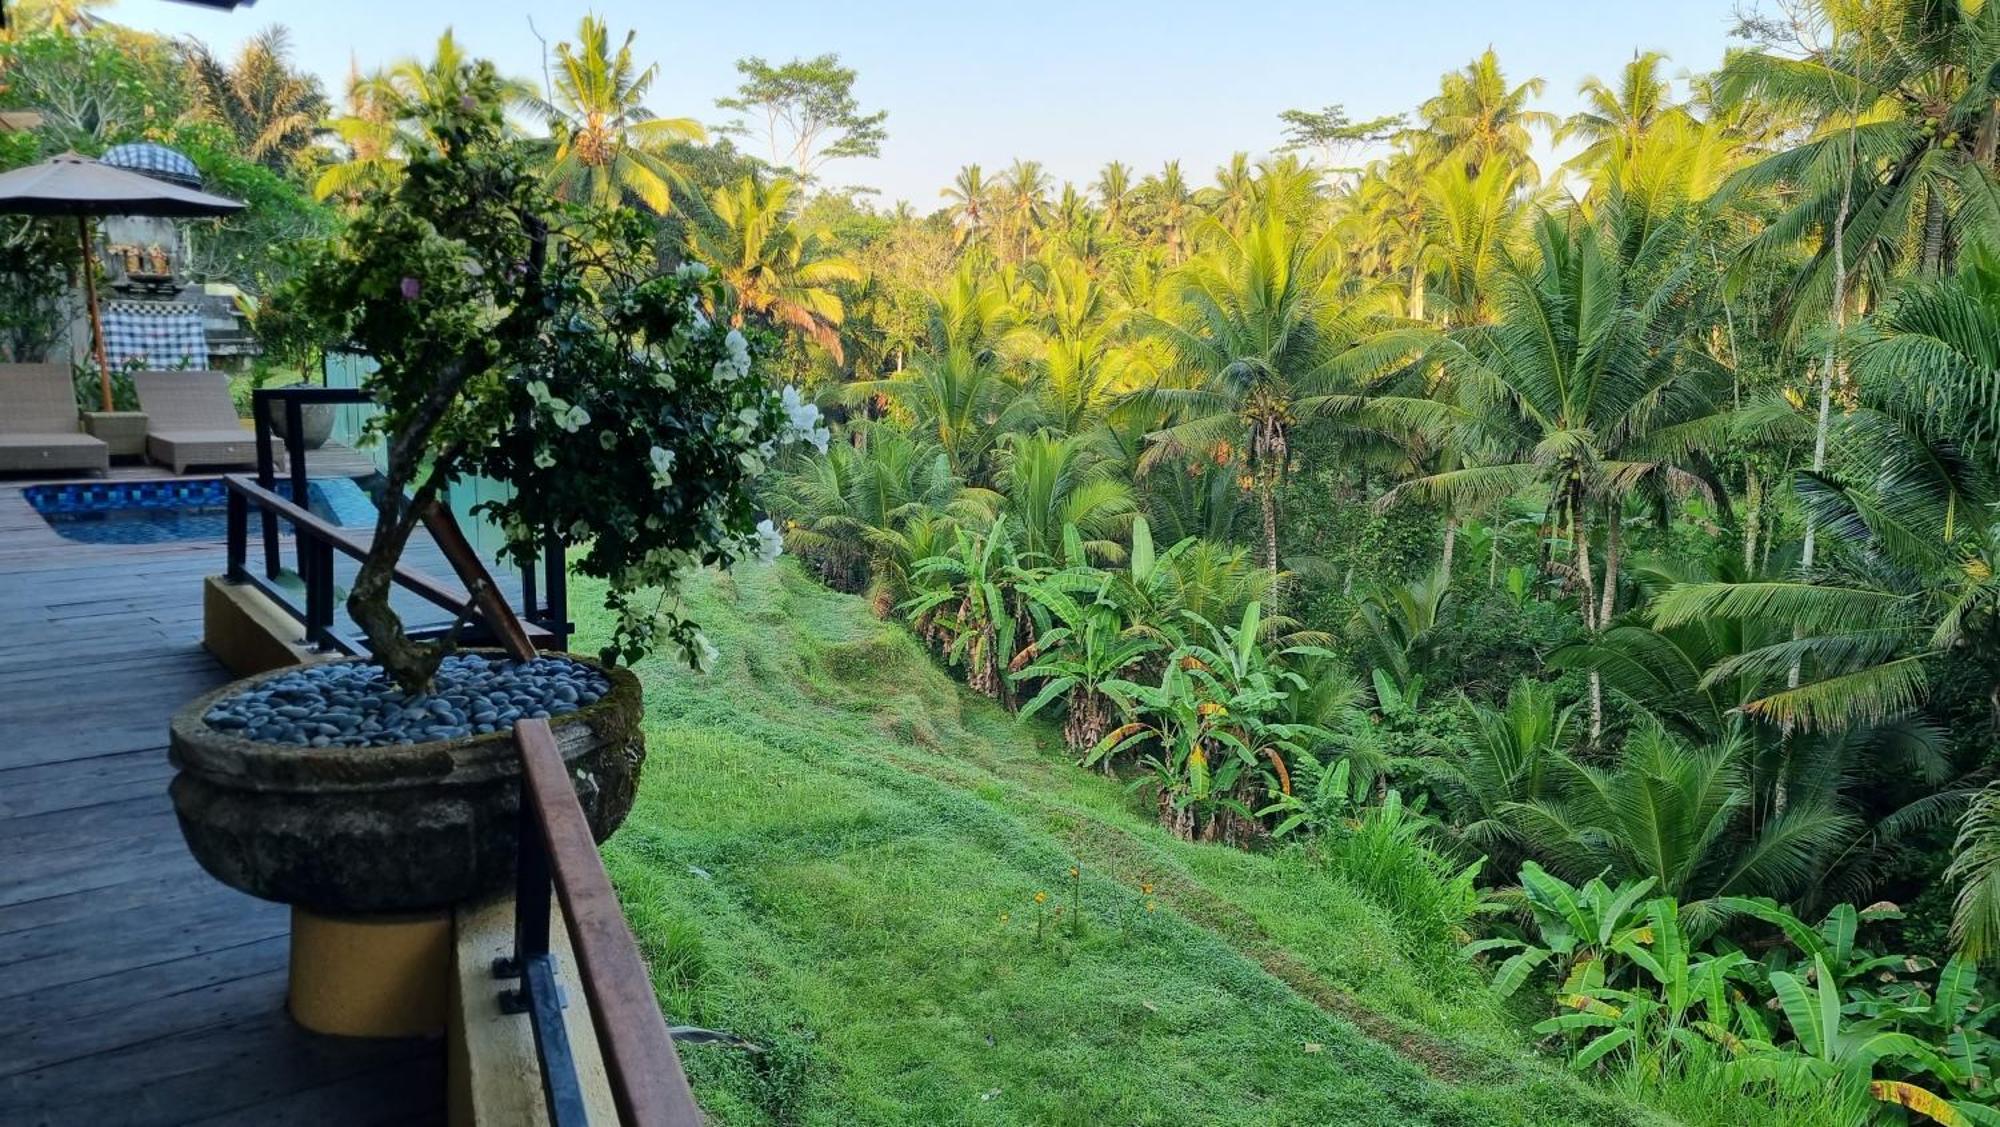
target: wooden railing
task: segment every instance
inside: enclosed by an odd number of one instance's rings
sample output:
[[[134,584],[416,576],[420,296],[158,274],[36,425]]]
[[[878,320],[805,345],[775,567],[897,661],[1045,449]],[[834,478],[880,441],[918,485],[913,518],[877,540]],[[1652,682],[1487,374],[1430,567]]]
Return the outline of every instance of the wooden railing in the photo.
[[[367,557],[369,543],[241,473],[224,476],[227,492],[227,577],[233,582],[251,585],[304,625],[304,642],[315,648],[362,656],[368,652],[364,642],[335,627],[334,554],[358,560]],[[273,525],[281,520],[290,527],[298,546],[298,573],[305,592],[302,607],[289,590],[248,567],[249,518],[252,508]],[[394,575],[396,585],[476,626],[459,637],[469,643],[498,641],[498,635],[474,599],[464,590],[409,567],[397,566]],[[559,648],[562,643],[541,626],[526,626],[529,640],[541,648]],[[411,630],[413,639],[446,630]]]
[[[594,839],[546,719],[517,721],[514,732],[522,769],[517,865],[515,953],[496,964],[495,975],[520,978],[520,987],[503,995],[503,1009],[530,1015],[550,1121],[557,1127],[577,1127],[587,1122],[586,1108],[562,1012],[563,1003],[549,942],[551,887],[559,901],[620,1122],[631,1127],[678,1127],[703,1123],[651,985],[650,978],[599,857]]]
[[[279,445],[282,441],[288,497],[296,511],[306,512],[309,484],[306,449],[296,438],[303,433],[304,407],[316,405],[371,405],[375,400],[363,389],[299,385],[254,390],[252,408],[257,459],[255,485],[268,494],[277,495]],[[552,534],[545,538],[538,563],[530,559],[520,567],[520,618],[541,647],[564,650],[573,625],[568,621],[566,563],[562,542]],[[259,505],[264,578],[275,581],[282,573],[278,518],[284,510]],[[297,546],[297,571],[304,580],[317,562],[311,556],[312,547],[302,535]],[[271,410],[275,406],[286,418],[286,436],[277,435],[272,425]],[[350,639],[328,638],[333,646],[354,654]],[[330,617],[316,631],[324,638],[331,629]],[[417,593],[437,604],[431,593],[412,586]],[[232,566],[242,562],[232,545]],[[354,554],[336,543],[334,549],[349,555]],[[398,583],[404,575],[417,575],[399,568]],[[313,624],[308,623],[308,636],[315,635]],[[462,541],[462,535],[452,528],[451,533]],[[437,592],[449,589],[432,583]],[[436,536],[441,531],[427,521]],[[456,606],[438,603],[453,611]],[[308,603],[312,592],[308,579]],[[463,554],[471,559],[469,547]]]

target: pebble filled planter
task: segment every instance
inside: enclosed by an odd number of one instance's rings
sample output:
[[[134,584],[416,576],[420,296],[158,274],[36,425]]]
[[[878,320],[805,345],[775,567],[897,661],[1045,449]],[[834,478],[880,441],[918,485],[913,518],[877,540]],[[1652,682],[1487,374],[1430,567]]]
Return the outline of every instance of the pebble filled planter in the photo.
[[[306,666],[219,700],[202,717],[212,729],[237,732],[250,740],[313,747],[367,747],[463,738],[507,730],[518,718],[557,718],[599,701],[611,689],[609,679],[588,664],[563,657],[542,657],[529,662],[471,654],[444,659],[431,693],[409,694],[400,689],[378,667],[356,663],[330,663]]]
[[[374,914],[433,910],[501,891],[512,877],[519,796],[519,763],[506,714],[546,712],[594,835],[607,838],[629,812],[644,759],[640,685],[630,672],[575,655],[547,655],[527,664],[483,650],[454,656],[441,668],[435,692],[418,697],[400,693],[375,666],[359,659],[287,668],[234,683],[186,705],[172,720],[170,758],[179,771],[170,790],[183,835],[196,858],[212,875],[243,892],[329,914]]]

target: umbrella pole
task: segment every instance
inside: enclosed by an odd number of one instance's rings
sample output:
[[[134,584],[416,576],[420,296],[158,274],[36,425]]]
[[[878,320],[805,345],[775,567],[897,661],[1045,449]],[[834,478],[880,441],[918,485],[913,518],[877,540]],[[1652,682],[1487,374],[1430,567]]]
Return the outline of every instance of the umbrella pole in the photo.
[[[114,411],[114,401],[95,282],[95,264],[87,217],[79,215],[78,220],[82,270],[93,339],[94,353],[99,372],[102,398],[102,409],[106,412]]]

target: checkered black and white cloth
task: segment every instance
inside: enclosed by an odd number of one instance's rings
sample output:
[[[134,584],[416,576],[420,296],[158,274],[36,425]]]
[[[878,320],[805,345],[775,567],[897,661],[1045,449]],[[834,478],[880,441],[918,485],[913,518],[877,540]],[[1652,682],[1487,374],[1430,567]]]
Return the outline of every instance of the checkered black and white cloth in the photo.
[[[208,368],[208,350],[202,315],[195,305],[167,302],[113,302],[106,303],[101,311],[106,357],[113,369],[127,368],[136,360],[140,368],[155,370],[204,369]]]
[[[101,163],[144,174],[159,179],[198,189],[202,188],[202,178],[197,168],[189,158],[177,151],[151,142],[137,142],[114,146],[106,151],[100,159]]]

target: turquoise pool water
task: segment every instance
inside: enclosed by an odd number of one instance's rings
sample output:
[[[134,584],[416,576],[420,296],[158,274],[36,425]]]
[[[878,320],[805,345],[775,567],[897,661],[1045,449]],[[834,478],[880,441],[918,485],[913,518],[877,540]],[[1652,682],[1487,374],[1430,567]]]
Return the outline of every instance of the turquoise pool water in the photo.
[[[30,505],[63,537],[80,542],[100,544],[146,544],[196,540],[221,541],[227,536],[227,493],[221,478],[171,481],[94,482],[29,487],[23,492]],[[306,505],[313,512],[344,527],[371,527],[377,513],[367,493],[354,478],[310,478]],[[289,481],[278,481],[277,492],[289,495]]]

